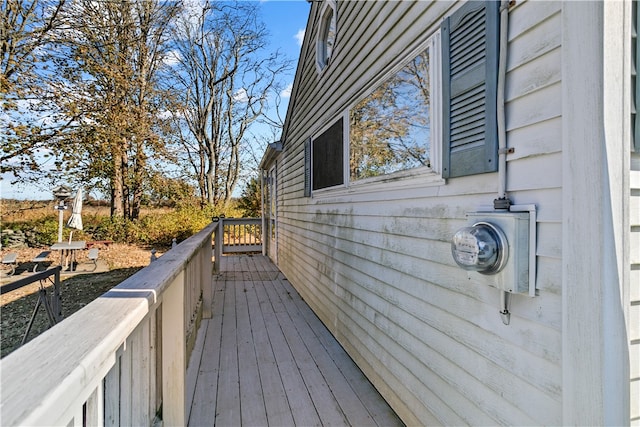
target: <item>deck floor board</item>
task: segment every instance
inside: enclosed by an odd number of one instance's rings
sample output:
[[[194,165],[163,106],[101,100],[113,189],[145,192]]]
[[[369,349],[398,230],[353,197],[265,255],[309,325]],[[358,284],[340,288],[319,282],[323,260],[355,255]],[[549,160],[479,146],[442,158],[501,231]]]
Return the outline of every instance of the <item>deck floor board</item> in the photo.
[[[285,426],[293,425],[293,419],[280,373],[268,334],[265,321],[256,290],[254,286],[247,294],[250,318],[252,327],[261,382],[263,389],[264,402],[267,413],[267,417],[271,424]],[[263,286],[261,282],[257,282],[256,286]]]
[[[223,256],[220,273],[214,276],[214,290],[212,318],[203,320],[197,350],[189,364],[189,370],[197,370],[194,384],[188,384],[187,388],[194,391],[189,420],[189,426],[327,426],[331,425],[376,426],[402,426],[401,422],[392,410],[277,268],[266,256]]]

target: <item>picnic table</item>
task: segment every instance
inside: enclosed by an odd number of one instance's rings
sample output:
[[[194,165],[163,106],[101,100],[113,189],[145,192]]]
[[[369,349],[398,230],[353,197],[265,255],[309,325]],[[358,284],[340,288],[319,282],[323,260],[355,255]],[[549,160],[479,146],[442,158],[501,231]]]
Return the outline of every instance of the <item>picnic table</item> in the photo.
[[[60,251],[60,265],[62,266],[66,258],[68,264],[65,264],[65,269],[70,261],[69,271],[73,271],[76,260],[76,252],[79,250],[84,250],[86,247],[86,241],[71,241],[69,242],[60,242],[56,243],[51,246],[51,250]]]

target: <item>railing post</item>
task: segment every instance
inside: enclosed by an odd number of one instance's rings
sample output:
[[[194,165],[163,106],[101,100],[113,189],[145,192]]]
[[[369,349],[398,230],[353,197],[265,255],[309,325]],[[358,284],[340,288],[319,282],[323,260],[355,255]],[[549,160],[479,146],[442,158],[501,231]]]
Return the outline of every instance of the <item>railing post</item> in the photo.
[[[223,250],[224,223],[224,218],[217,218],[217,226],[214,231],[215,238],[214,253],[214,266],[216,273],[220,273],[221,261]]]
[[[183,270],[164,294],[162,304],[162,359],[163,425],[168,426],[186,426],[186,369],[187,365],[186,354],[186,327],[184,318],[185,302],[185,293],[184,288],[185,274]]]
[[[203,259],[203,267],[201,270],[201,274],[203,302],[203,310],[202,315],[204,319],[208,319],[212,318],[213,287],[213,271],[214,265],[211,259],[211,237],[208,242],[204,242],[205,246],[201,254],[201,259]],[[215,238],[215,228],[214,228],[212,237]]]

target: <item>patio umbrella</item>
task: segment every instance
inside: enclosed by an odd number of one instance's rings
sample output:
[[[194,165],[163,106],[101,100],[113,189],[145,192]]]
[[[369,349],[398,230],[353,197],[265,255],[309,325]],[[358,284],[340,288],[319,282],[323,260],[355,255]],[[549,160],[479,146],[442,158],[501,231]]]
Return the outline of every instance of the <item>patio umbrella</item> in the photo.
[[[82,209],[82,189],[80,188],[77,192],[74,198],[72,208],[72,212],[67,224],[68,227],[80,230],[84,229],[83,228],[81,213]],[[71,242],[71,237],[73,232],[71,232],[69,239]]]

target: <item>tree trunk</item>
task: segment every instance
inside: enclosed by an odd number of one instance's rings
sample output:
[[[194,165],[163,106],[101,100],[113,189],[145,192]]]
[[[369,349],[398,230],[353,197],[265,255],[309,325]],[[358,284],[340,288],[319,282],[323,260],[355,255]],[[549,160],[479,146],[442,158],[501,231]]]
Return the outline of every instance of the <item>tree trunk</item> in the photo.
[[[111,217],[114,218],[118,217],[123,219],[125,215],[124,208],[123,193],[124,195],[123,181],[122,156],[118,150],[114,150],[114,170],[111,187],[112,189],[112,200]]]
[[[133,164],[132,181],[131,208],[131,219],[137,219],[140,213],[143,194],[145,171],[147,166],[146,157],[145,158],[143,143],[139,140],[136,144],[136,153],[135,160]]]

